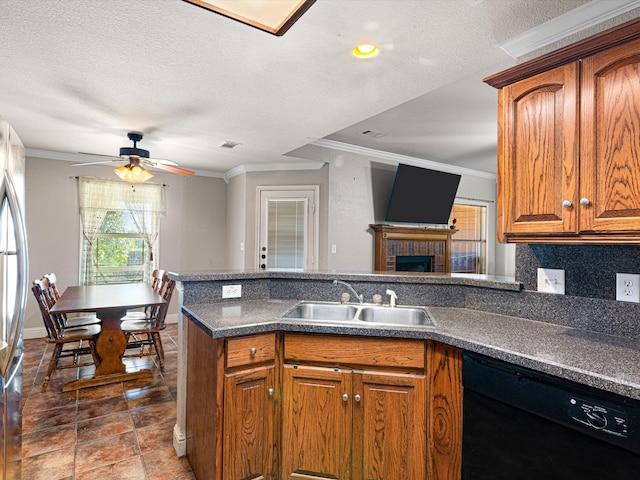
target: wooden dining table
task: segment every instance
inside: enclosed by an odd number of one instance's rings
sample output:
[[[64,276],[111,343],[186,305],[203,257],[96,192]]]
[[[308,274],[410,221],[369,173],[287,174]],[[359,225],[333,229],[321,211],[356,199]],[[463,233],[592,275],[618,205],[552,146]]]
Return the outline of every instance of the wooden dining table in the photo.
[[[76,286],[68,287],[50,310],[51,314],[66,314],[94,312],[101,323],[101,331],[96,341],[96,350],[101,362],[96,367],[94,376],[71,381],[63,386],[63,391],[71,391],[84,388],[140,378],[150,377],[154,373],[149,369],[144,369],[128,372],[122,360],[126,349],[127,341],[121,327],[121,319],[126,315],[127,310],[152,306],[159,306],[167,302],[147,283],[127,283],[119,284]]]

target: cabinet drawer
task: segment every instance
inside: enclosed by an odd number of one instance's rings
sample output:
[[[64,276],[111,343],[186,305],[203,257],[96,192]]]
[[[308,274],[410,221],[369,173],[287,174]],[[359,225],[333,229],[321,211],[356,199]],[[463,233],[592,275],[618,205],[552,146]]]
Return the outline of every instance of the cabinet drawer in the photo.
[[[383,367],[406,367],[420,369],[425,369],[425,344],[424,340],[353,337],[342,337],[318,335],[287,334],[284,339],[285,361],[290,362],[302,361],[334,364],[341,364]]]
[[[231,368],[261,363],[275,360],[276,344],[276,333],[269,333],[271,334],[258,335],[228,339],[226,353],[226,367]]]

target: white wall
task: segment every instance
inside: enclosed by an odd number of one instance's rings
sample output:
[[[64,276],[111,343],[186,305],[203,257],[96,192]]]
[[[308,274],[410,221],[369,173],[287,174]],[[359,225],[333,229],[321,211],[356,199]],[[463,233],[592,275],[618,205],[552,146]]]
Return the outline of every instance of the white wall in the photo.
[[[70,285],[77,285],[79,281],[79,261],[80,227],[78,209],[76,176],[83,175],[106,178],[118,178],[112,173],[113,167],[98,165],[73,167],[67,162],[29,157],[26,161],[26,221],[29,252],[29,282],[53,271],[57,275],[59,287],[63,289]],[[160,234],[159,265],[166,270],[194,270],[227,268],[225,247],[226,197],[226,185],[222,179],[202,177],[186,177],[154,172],[154,178],[150,181],[169,185],[166,189],[167,213],[161,220]],[[45,336],[42,320],[34,298],[29,295],[25,317],[25,335]],[[169,315],[177,313],[177,295],[172,299]]]

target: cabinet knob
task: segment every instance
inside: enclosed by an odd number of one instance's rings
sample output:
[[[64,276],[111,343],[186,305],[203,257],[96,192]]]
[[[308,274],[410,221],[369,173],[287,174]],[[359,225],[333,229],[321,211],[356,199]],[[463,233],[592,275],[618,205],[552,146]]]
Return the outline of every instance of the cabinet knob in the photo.
[[[274,389],[272,388],[268,388],[268,394],[269,396],[273,396],[274,394]]]
[[[562,207],[567,208],[572,206],[572,202],[569,200],[564,200],[562,203]]]
[[[253,348],[250,348],[250,354],[251,356],[255,356],[256,352],[257,354],[257,349],[255,347],[251,347]]]
[[[361,398],[362,397],[358,394],[357,393],[354,397],[354,399],[356,402],[360,402]]]
[[[348,401],[349,395],[348,397],[348,393],[347,395],[346,393],[342,395],[343,402],[344,400],[345,402]]]
[[[590,204],[590,200],[587,198],[581,198],[580,200],[580,204],[585,206]]]

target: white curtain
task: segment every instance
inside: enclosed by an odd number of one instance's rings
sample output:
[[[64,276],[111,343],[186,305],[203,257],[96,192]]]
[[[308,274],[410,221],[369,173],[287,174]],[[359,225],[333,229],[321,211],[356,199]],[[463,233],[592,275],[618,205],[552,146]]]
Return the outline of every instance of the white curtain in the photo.
[[[165,214],[165,203],[164,186],[156,184],[139,184],[133,185],[125,182],[87,177],[78,177],[78,192],[80,212],[82,241],[80,264],[80,284],[94,284],[99,276],[95,262],[94,248],[105,218],[110,211],[119,211],[128,213],[133,221],[134,225],[134,231],[144,239],[146,250],[149,254],[141,266],[144,270],[143,275],[144,281],[149,282],[153,271],[157,266],[157,259],[156,250],[159,231],[160,217]]]

